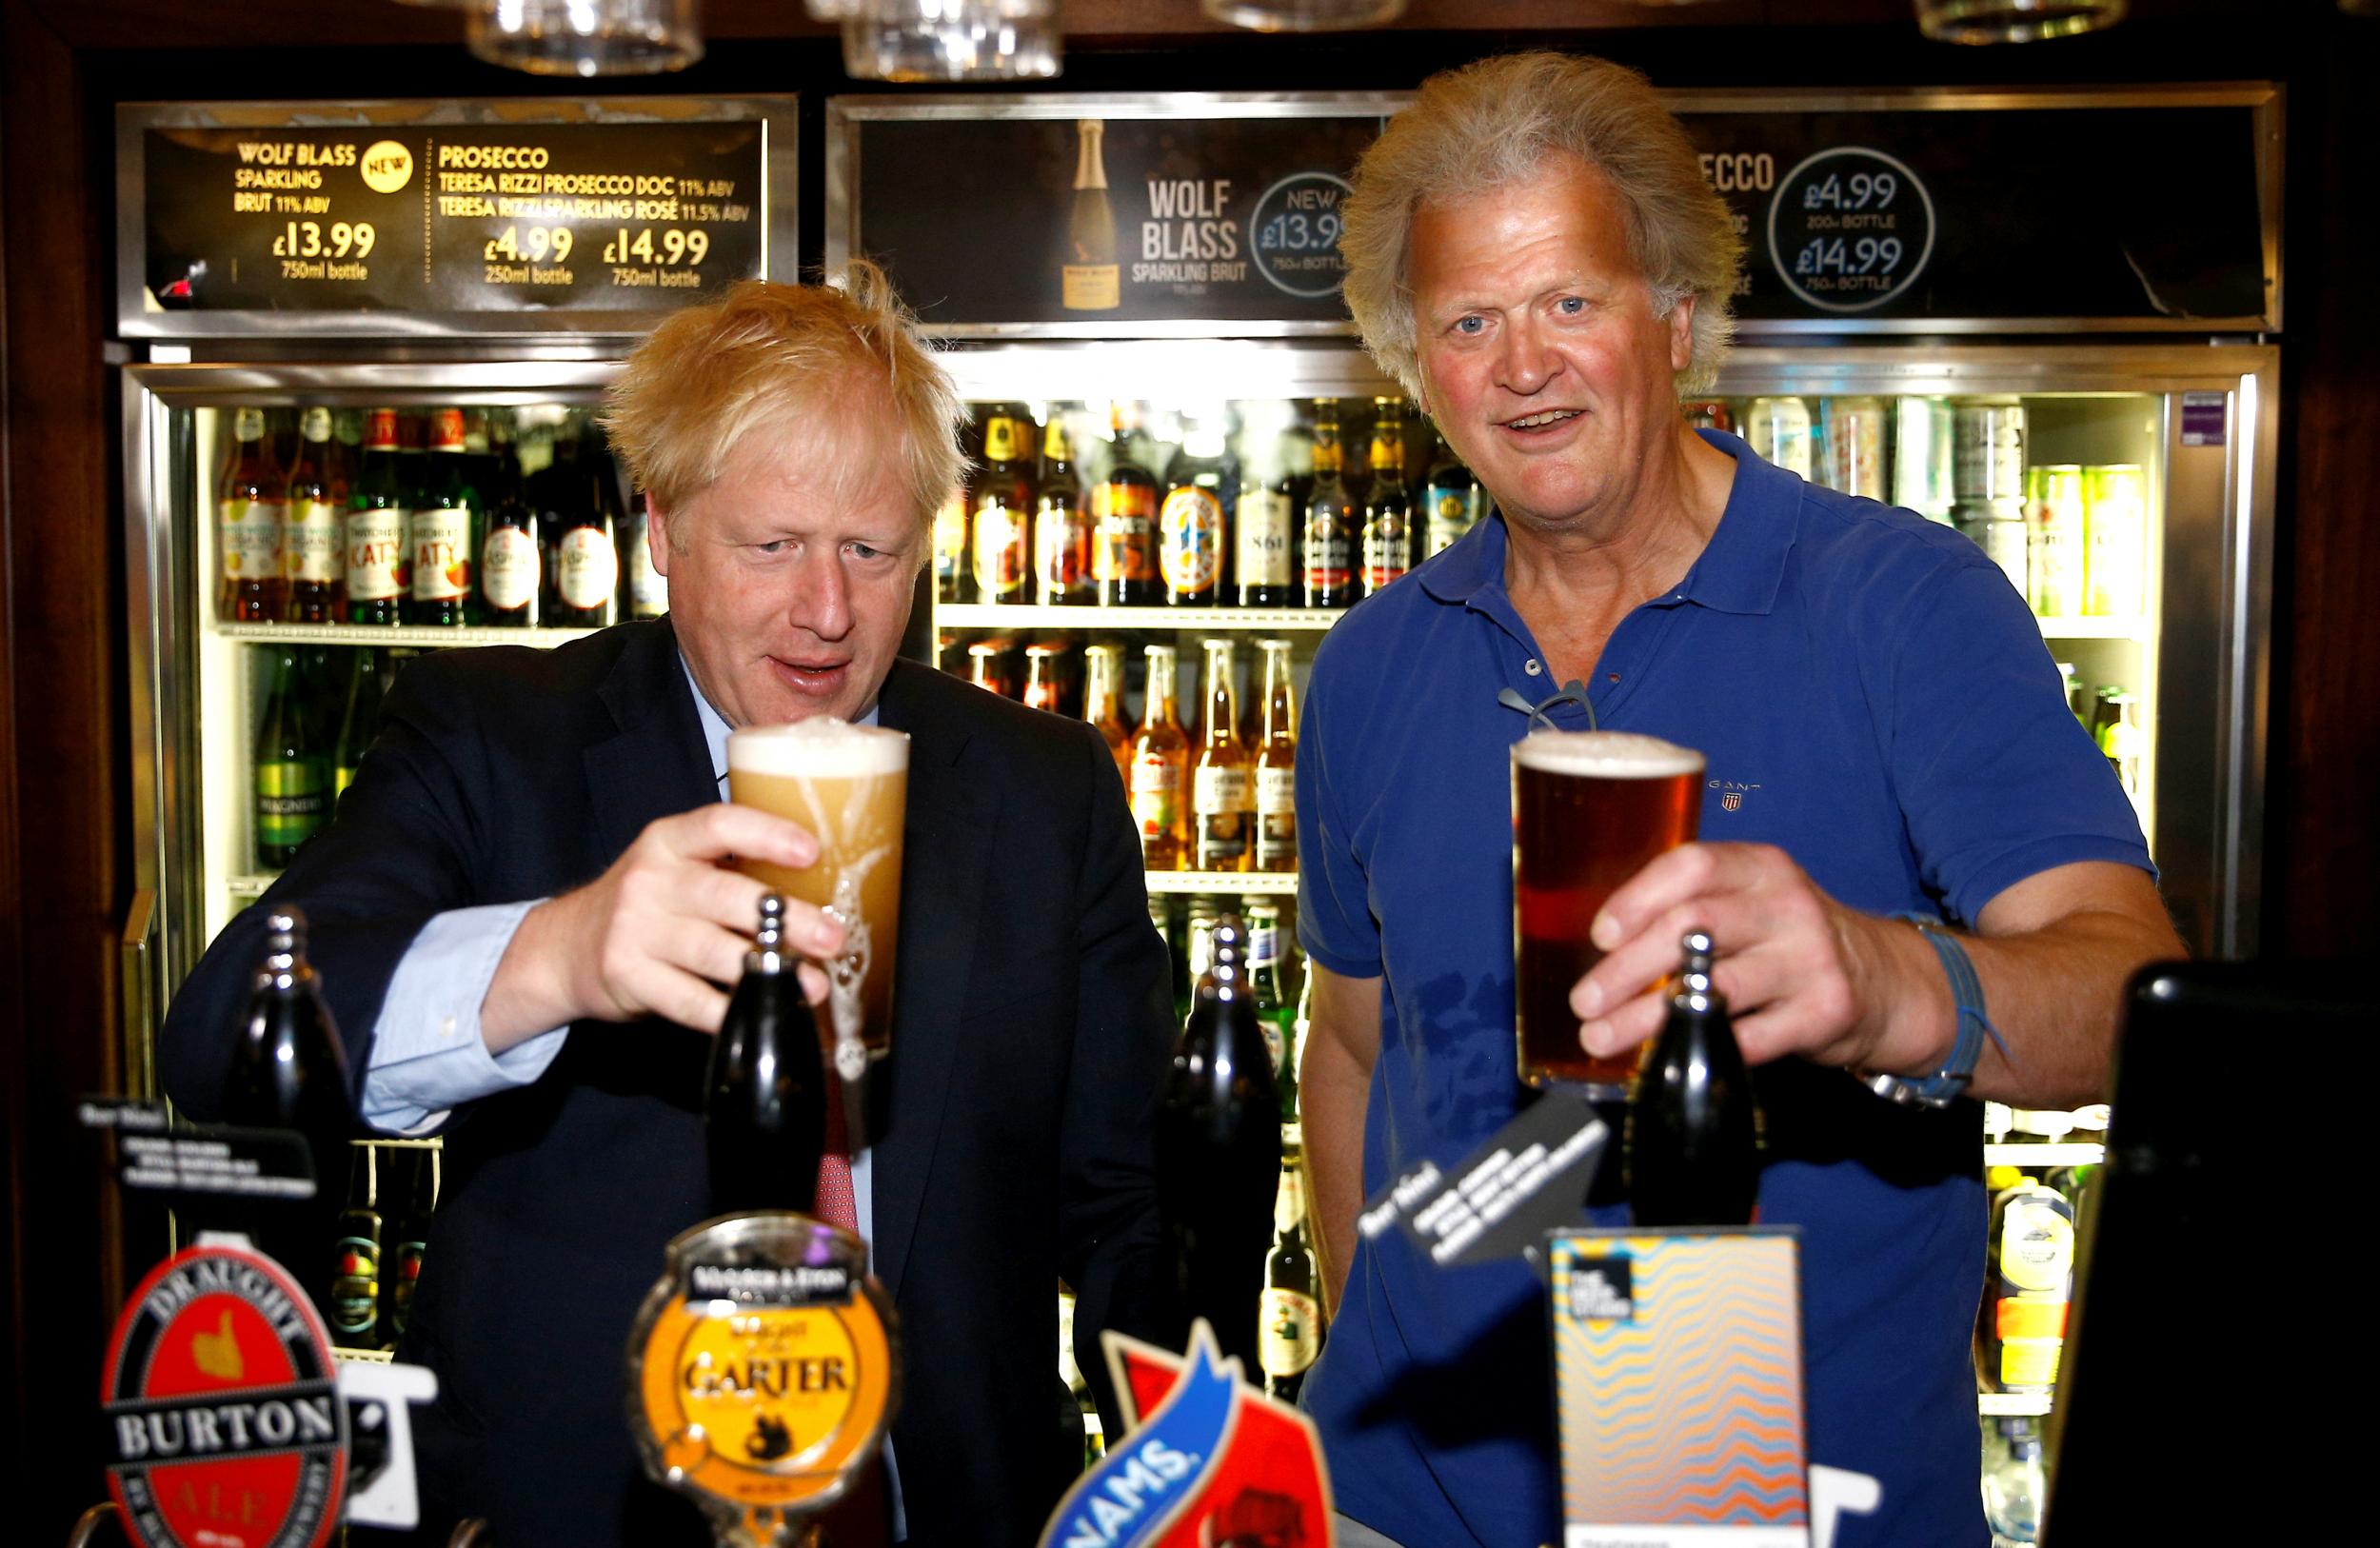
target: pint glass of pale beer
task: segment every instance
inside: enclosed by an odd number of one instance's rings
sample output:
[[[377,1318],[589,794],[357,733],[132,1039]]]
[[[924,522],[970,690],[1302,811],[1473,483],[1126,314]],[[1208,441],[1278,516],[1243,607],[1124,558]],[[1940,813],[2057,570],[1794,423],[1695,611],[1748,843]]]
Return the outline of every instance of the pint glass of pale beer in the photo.
[[[822,963],[830,982],[825,1030],[840,1048],[858,1041],[872,1060],[888,1053],[901,881],[909,738],[905,733],[822,717],[789,724],[736,729],[727,738],[729,799],[794,822],[816,837],[821,852],[814,865],[797,870],[745,858],[739,867],[781,893],[832,911],[844,930],[844,946],[835,960]]]
[[[1640,1050],[1611,1059],[1590,1059],[1578,1040],[1579,1019],[1569,1007],[1570,991],[1604,954],[1590,942],[1590,926],[1610,895],[1657,855],[1696,836],[1703,755],[1654,737],[1621,732],[1537,729],[1513,745],[1512,756],[1518,1075],[1532,1086],[1581,1087],[1594,1100],[1625,1099]]]

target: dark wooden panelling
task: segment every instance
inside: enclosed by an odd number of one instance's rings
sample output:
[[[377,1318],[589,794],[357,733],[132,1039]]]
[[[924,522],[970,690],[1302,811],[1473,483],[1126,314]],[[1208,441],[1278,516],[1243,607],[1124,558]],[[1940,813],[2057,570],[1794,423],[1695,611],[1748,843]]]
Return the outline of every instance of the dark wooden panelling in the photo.
[[[14,875],[3,874],[22,970],[0,978],[10,1008],[2,1013],[12,1175],[10,1312],[24,1329],[10,1364],[30,1399],[11,1404],[24,1422],[11,1470],[39,1487],[15,1494],[10,1536],[60,1542],[77,1506],[99,1498],[104,1485],[87,1437],[73,1420],[92,1386],[122,1280],[111,1188],[102,1186],[87,1139],[73,1127],[73,1095],[112,1085],[118,834],[126,805],[119,654],[123,630],[109,481],[113,444],[102,348],[107,259],[97,232],[110,181],[91,160],[80,67],[69,45],[29,10],[9,0],[5,11],[5,96],[0,98],[0,204],[5,204],[7,444],[0,508],[6,517],[9,627],[0,664],[13,715],[13,778]]]
[[[2292,84],[2290,139],[2293,216],[2284,256],[2287,275],[2282,524],[2279,535],[2275,609],[2276,665],[2264,942],[2273,955],[2370,958],[2380,933],[2380,377],[2372,359],[2380,339],[2380,291],[2370,264],[2370,219],[2380,186],[2370,152],[2380,133],[2380,103],[2370,85],[2380,62],[2380,21],[2328,15],[2315,7]]]

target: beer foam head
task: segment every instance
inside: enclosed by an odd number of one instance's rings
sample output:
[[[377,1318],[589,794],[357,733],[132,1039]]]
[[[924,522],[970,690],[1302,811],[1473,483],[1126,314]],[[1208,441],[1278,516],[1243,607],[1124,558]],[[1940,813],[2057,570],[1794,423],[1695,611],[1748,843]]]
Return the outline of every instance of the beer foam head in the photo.
[[[858,725],[834,717],[816,717],[796,723],[732,730],[727,740],[729,768],[746,773],[837,779],[851,779],[902,772],[907,768],[910,737],[906,733],[877,726]]]
[[[1518,764],[1544,772],[1609,779],[1645,779],[1673,777],[1700,771],[1706,763],[1702,754],[1652,736],[1627,732],[1537,729],[1514,745],[1514,758]]]

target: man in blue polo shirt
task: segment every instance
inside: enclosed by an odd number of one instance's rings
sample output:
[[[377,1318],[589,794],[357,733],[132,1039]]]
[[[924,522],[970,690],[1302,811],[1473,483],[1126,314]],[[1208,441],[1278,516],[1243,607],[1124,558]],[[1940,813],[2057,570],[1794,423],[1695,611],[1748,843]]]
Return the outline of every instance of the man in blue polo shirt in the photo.
[[[1969,1340],[1982,1277],[1985,1226],[1975,1095],[2043,1107],[2101,1100],[2122,982],[2143,962],[2178,955],[2133,812],[2072,714],[2026,605],[1971,543],[1908,513],[1809,486],[1727,436],[1685,428],[1676,395],[1716,370],[1741,248],[1682,130],[1634,73],[1592,60],[1539,53],[1491,60],[1434,78],[1364,158],[1347,211],[1348,298],[1370,348],[1411,390],[1496,500],[1498,516],[1345,618],[1317,655],[1299,756],[1302,941],[1316,975],[1301,1098],[1322,1231],[1343,1281],[1332,1340],[1305,1390],[1328,1446],[1345,1541],[1419,1548],[1528,1548],[1561,1536],[1541,1292],[1522,1264],[1438,1271],[1394,1237],[1358,1245],[1352,1222],[1362,1195],[1419,1161],[1455,1161],[1516,1112],[1508,759],[1535,706],[1572,687],[1605,727],[1653,733],[1708,755],[1701,842],[1658,859],[1614,894],[1593,928],[1608,956],[1572,995],[1588,1048],[1613,1053],[1654,1033],[1682,933],[1708,927],[1769,1123],[1761,1218],[1802,1232],[1811,1460],[1879,1479],[1879,1506],[1838,1529],[1840,1544],[1982,1544]],[[1907,912],[1952,924],[2006,1048],[1964,1040],[1945,964]],[[1556,724],[1584,728],[1586,713],[1568,699],[1547,709]],[[1898,1076],[1898,1102],[1861,1082]]]

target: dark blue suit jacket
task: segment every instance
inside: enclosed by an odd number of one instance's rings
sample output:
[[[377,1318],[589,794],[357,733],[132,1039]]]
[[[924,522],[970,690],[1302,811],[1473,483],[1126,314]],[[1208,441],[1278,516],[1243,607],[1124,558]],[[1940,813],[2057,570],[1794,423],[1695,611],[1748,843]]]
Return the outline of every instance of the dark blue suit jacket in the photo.
[[[1030,1544],[1066,1479],[1052,1459],[1057,1280],[1077,1290],[1079,1345],[1096,1351],[1099,1327],[1168,1337],[1149,1125],[1171,1042],[1167,956],[1148,919],[1137,841],[1109,753],[1090,726],[1027,709],[912,662],[899,662],[881,693],[881,723],[912,735],[892,1054],[872,1077],[875,1263],[897,1304],[906,1375],[893,1439],[912,1541],[930,1544]],[[690,1508],[643,1479],[626,1427],[625,1346],[634,1307],[660,1272],[665,1241],[710,1213],[700,1117],[708,1037],[650,1019],[634,1024],[579,1022],[542,1079],[458,1112],[446,1130],[443,1189],[403,1357],[436,1369],[442,1394],[422,1433],[426,1498],[434,1513],[488,1517],[504,1548],[705,1541]],[[649,822],[719,798],[699,720],[667,621],[625,625],[555,650],[475,647],[418,659],[386,699],[379,736],[336,815],[268,894],[226,929],[174,1000],[159,1050],[169,1090],[195,1117],[212,1114],[267,908],[295,903],[310,917],[313,957],[359,1080],[387,982],[417,932],[433,914],[460,906],[551,896],[597,877]]]

